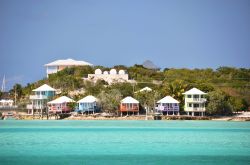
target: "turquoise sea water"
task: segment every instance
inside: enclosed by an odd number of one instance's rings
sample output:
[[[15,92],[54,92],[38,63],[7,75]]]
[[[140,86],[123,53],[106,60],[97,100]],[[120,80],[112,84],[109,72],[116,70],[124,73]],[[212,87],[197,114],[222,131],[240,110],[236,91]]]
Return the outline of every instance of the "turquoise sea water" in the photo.
[[[146,164],[150,164],[154,165],[161,164],[233,164],[250,164],[250,122],[233,122],[211,121],[0,121],[0,164],[32,164],[36,165],[65,164],[99,164],[103,165],[108,164],[127,164],[131,165]]]

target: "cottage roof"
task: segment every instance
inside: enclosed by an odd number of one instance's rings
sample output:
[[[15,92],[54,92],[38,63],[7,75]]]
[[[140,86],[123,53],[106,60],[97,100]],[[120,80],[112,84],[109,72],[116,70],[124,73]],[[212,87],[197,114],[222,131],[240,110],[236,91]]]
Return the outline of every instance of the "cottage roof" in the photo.
[[[88,96],[87,96],[78,101],[78,103],[92,103],[97,101],[97,98],[93,97],[95,96],[90,95]]]
[[[140,92],[147,91],[152,91],[152,89],[148,87],[146,87],[142,88],[140,91],[139,89]]]
[[[167,96],[163,98],[156,103],[179,103],[179,101],[178,101],[172,97],[171,96]]]
[[[15,101],[11,100],[7,100],[3,99],[1,100],[0,101],[2,103],[13,103]]]
[[[55,89],[46,84],[43,85],[31,91],[57,91]]]
[[[205,93],[202,91],[196,88],[194,88],[190,89],[189,91],[187,91],[184,93],[182,93],[186,95],[189,94],[208,94],[206,93]]]
[[[71,59],[67,59],[65,60],[57,60],[47,64],[44,65],[47,66],[80,66],[89,65],[91,66],[94,65],[85,61],[78,61]]]
[[[52,104],[58,104],[72,102],[76,102],[74,100],[65,96],[62,96],[58,98],[47,103]]]
[[[135,99],[130,96],[127,97],[121,100],[121,103],[139,103],[139,101]]]

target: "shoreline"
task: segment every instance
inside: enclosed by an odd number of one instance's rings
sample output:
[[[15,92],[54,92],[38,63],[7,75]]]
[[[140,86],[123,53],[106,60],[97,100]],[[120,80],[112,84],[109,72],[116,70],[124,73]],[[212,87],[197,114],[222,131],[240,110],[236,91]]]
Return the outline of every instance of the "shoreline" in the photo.
[[[122,116],[124,117],[116,116],[105,116],[85,115],[76,115],[74,116],[73,115],[63,118],[59,118],[55,116],[50,116],[48,120],[155,120],[153,115],[149,115],[148,114],[147,119],[145,115],[133,116]],[[160,116],[160,119],[158,120],[202,120],[221,121],[250,121],[250,115],[246,115],[222,116],[217,117],[209,116],[199,116],[175,115],[173,115],[168,116]],[[16,120],[47,120],[47,116],[43,116],[42,119],[40,115],[32,115],[18,114]]]

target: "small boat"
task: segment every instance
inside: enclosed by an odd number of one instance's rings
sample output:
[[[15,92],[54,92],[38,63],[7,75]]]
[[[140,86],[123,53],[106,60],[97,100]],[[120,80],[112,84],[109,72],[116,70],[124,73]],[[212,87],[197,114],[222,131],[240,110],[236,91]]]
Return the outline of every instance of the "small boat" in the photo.
[[[17,119],[13,116],[5,116],[3,120],[15,120]]]

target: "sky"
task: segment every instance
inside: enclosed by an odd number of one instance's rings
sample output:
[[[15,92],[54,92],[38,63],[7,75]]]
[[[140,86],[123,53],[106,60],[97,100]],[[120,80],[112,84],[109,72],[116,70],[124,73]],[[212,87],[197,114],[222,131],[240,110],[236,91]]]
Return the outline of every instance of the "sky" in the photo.
[[[95,65],[101,65],[109,67],[116,65],[122,65],[131,66],[135,64],[141,64],[146,60],[150,60],[159,67],[164,68],[211,68],[215,69],[221,66],[240,67],[250,68],[250,0],[0,0],[0,76],[1,82],[4,75],[6,76],[6,88],[11,88],[16,82],[24,85],[31,83],[46,77],[46,71],[44,65],[55,60],[72,58],[76,60],[83,60],[91,63]]]

